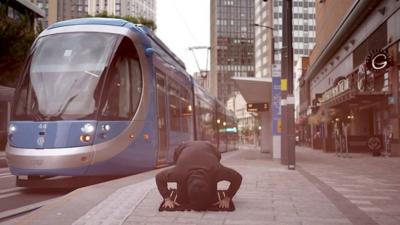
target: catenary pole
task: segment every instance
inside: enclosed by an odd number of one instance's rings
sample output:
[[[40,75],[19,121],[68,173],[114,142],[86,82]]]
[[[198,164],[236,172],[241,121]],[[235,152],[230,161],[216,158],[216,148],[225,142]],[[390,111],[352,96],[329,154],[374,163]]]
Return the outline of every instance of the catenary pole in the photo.
[[[282,58],[281,64],[282,68],[282,78],[281,82],[282,98],[281,104],[282,114],[282,134],[281,143],[282,151],[281,164],[288,165],[288,169],[295,169],[295,137],[294,114],[294,107],[293,84],[293,59],[292,36],[292,0],[283,0],[283,27]]]

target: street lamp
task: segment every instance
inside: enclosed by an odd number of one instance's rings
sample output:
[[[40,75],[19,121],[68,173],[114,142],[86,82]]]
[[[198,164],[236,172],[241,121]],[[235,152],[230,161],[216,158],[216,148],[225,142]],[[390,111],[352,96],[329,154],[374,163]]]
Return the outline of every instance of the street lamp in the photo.
[[[274,41],[274,37],[272,32],[271,43],[271,48],[272,52],[271,57],[271,64],[274,64],[275,62],[275,54]],[[260,27],[268,29],[272,31],[274,31],[274,28],[269,26],[256,23],[254,23],[251,25],[258,27]]]
[[[269,26],[263,25],[256,23],[255,23],[251,25],[261,27],[269,29],[274,30],[274,28]]]

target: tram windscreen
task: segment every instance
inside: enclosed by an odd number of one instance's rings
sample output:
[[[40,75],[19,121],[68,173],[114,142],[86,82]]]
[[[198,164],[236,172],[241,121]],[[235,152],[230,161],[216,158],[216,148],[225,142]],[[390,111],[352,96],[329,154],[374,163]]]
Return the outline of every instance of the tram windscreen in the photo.
[[[99,33],[65,33],[61,34],[51,35],[38,39],[28,63],[27,74],[24,74],[24,80],[17,94],[19,95],[16,104],[15,116],[39,120],[66,119],[80,119],[85,118],[89,119],[95,115],[99,99],[96,89],[107,66],[116,44],[120,39],[118,35]]]

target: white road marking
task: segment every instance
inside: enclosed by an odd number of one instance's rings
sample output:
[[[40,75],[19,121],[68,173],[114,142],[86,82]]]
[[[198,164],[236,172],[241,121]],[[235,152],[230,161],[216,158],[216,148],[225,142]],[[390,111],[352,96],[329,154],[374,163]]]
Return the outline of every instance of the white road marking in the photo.
[[[99,75],[96,74],[88,71],[83,71],[89,75],[93,76],[97,78],[99,78]]]

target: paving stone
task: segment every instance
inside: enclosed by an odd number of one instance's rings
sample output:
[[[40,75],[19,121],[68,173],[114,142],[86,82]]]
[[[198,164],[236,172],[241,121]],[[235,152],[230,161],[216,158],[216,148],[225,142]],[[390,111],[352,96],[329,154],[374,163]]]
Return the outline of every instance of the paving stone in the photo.
[[[242,174],[243,178],[242,185],[234,199],[236,211],[232,212],[160,212],[156,210],[162,199],[155,188],[149,192],[140,204],[129,216],[124,224],[159,224],[166,225],[170,224],[229,225],[256,225],[260,224],[271,225],[348,225],[353,223],[336,206],[318,187],[297,171],[290,171],[278,161],[274,161],[255,151],[248,150],[235,152],[227,159],[223,159],[223,164],[234,168]],[[297,163],[303,168],[330,187],[356,208],[365,212],[364,216],[369,216],[378,224],[394,224],[400,220],[400,215],[383,215],[387,212],[396,213],[399,205],[397,195],[400,190],[400,176],[387,174],[387,170],[381,169],[377,171],[367,169],[371,166],[375,167],[385,166],[385,163],[374,164],[375,158],[360,154],[356,154],[351,158],[338,158],[334,155],[302,148],[296,151],[298,156]],[[400,160],[391,160],[392,165],[400,163]],[[222,186],[226,187],[227,183],[221,183]],[[387,208],[381,207],[386,204]]]
[[[399,225],[399,222],[395,217],[391,216],[384,215],[380,214],[380,215],[375,214],[372,218],[381,225]]]
[[[227,219],[226,219],[224,224],[227,225],[275,225],[278,224],[274,221],[268,221],[253,219],[236,219],[234,220],[229,218]],[[300,225],[302,224],[297,224]]]

